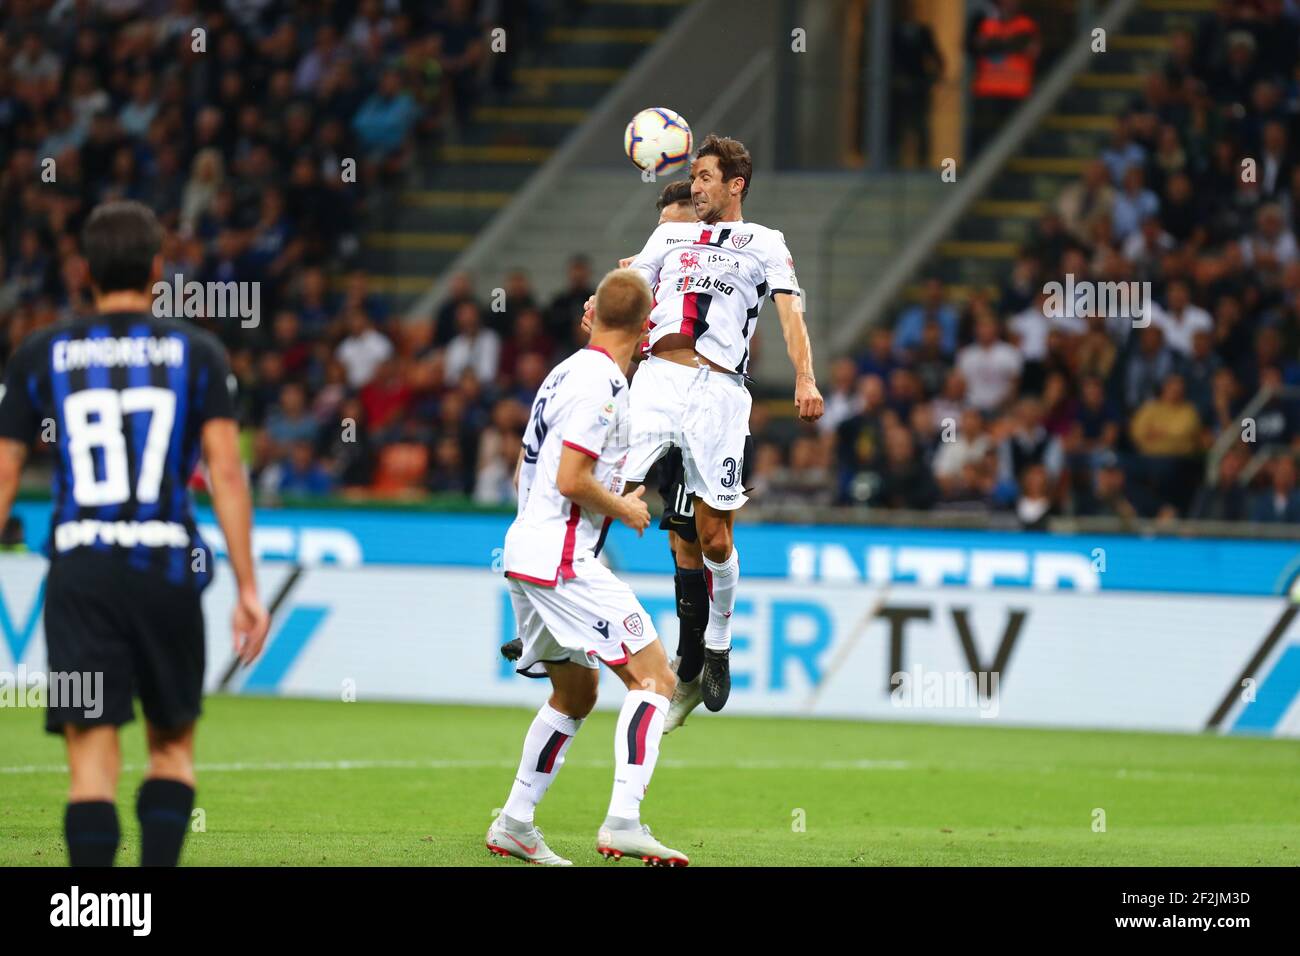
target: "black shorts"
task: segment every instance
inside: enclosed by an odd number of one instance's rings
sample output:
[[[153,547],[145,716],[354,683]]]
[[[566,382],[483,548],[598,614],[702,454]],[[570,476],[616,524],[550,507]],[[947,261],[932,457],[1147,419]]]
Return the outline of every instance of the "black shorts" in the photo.
[[[684,467],[681,448],[673,446],[657,464],[659,471],[659,490],[665,509],[659,524],[660,529],[674,532],[686,541],[695,542],[697,537],[692,496],[686,494],[684,486]],[[747,487],[751,473],[754,454],[754,441],[752,435],[746,435],[741,470],[741,488]]]
[[[200,714],[205,662],[204,624],[200,593],[192,587],[169,584],[155,575],[135,570],[115,554],[77,551],[52,560],[45,592],[44,623],[51,691],[55,681],[73,681],[82,688],[80,697],[63,693],[57,701],[52,691],[47,706],[46,731],[61,735],[65,724],[122,726],[134,719],[133,697],[139,696],[146,720],[159,728],[176,729],[194,722]]]

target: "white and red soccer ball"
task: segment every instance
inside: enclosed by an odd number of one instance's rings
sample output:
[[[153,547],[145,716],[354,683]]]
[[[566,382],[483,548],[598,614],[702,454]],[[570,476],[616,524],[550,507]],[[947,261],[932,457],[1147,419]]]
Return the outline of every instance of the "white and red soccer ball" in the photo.
[[[643,171],[653,170],[655,177],[672,174],[689,165],[693,143],[693,136],[688,122],[679,114],[668,108],[650,108],[637,113],[626,127],[624,141],[625,152],[634,164]]]

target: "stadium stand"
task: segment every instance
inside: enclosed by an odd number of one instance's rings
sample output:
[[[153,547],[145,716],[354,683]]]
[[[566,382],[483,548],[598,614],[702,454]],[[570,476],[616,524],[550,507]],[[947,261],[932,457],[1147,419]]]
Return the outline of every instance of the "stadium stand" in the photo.
[[[114,195],[143,199],[164,215],[168,275],[261,280],[263,321],[257,330],[216,327],[231,351],[256,486],[265,500],[327,494],[509,505],[511,470],[532,394],[550,366],[577,343],[576,317],[596,278],[586,258],[573,259],[564,292],[543,300],[523,272],[455,277],[452,294],[429,323],[400,323],[399,309],[466,244],[628,64],[617,52],[651,43],[676,6],[553,5],[545,22],[528,18],[535,5],[508,5],[520,50],[482,69],[489,6],[452,1],[395,13],[377,0],[307,5],[316,13],[285,18],[280,4],[139,3],[116,3],[92,25],[71,21],[63,4],[19,3],[6,8],[0,46],[0,147],[6,157],[0,182],[0,359],[27,334],[86,305],[88,291],[76,231],[91,204]],[[889,325],[875,328],[857,355],[836,357],[823,384],[829,413],[815,428],[791,420],[785,400],[756,402],[756,502],[1003,514],[1032,529],[1058,515],[1292,521],[1300,510],[1292,453],[1300,448],[1300,417],[1286,389],[1300,383],[1296,314],[1300,88],[1293,58],[1298,22],[1283,2],[1152,3],[1144,3],[1094,72],[1087,72],[970,213]],[[1069,275],[1079,280],[1152,282],[1150,326],[1044,313],[1043,283]],[[1223,454],[1222,436],[1238,433],[1249,409],[1254,447]],[[359,158],[358,186],[339,187],[344,157]],[[211,56],[189,54],[194,27],[204,27]],[[38,188],[45,157],[56,162],[55,188]],[[1246,158],[1257,161],[1253,182],[1239,174]],[[182,52],[163,69],[162,49]]]

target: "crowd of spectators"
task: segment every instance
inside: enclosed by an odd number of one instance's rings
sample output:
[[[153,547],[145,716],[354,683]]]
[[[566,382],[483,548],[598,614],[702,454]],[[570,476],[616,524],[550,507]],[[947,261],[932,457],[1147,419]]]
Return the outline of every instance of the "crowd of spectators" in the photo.
[[[10,0],[0,13],[0,368],[26,334],[91,309],[87,266],[78,249],[80,227],[95,204],[120,197],[144,201],[164,224],[164,281],[258,283],[261,315],[254,329],[233,318],[198,317],[226,344],[240,387],[240,408],[256,485],[266,495],[320,494],[352,489],[405,495],[449,490],[499,501],[492,462],[509,456],[519,410],[553,358],[552,344],[569,335],[536,310],[524,278],[513,283],[505,312],[494,313],[464,296],[425,336],[407,335],[357,264],[360,231],[378,190],[400,183],[420,147],[466,131],[476,102],[509,89],[513,64],[539,41],[547,0],[402,0]],[[489,28],[503,23],[512,31],[508,54],[487,57]],[[428,450],[428,469],[408,450],[416,441]]]
[[[577,320],[595,282],[588,261],[574,258],[563,293],[542,303],[524,272],[482,278],[454,276],[449,297],[428,323],[401,323],[352,262],[368,177],[347,184],[338,174],[342,157],[357,156],[363,168],[399,169],[420,139],[463,123],[484,86],[503,81],[480,63],[484,11],[463,0],[404,6],[380,0],[285,5],[274,1],[62,3],[27,0],[9,5],[0,39],[0,332],[0,361],[28,332],[88,308],[86,272],[76,234],[89,207],[113,196],[141,199],[157,209],[166,228],[166,278],[260,281],[263,320],[256,329],[214,323],[230,352],[254,480],[263,499],[334,494],[511,503],[513,470],[533,395],[553,364],[582,342]],[[755,500],[892,509],[1004,511],[1032,529],[1061,514],[1300,521],[1294,452],[1300,451],[1300,407],[1276,395],[1242,425],[1243,406],[1263,387],[1300,384],[1300,260],[1295,237],[1300,221],[1300,24],[1278,0],[1225,0],[1194,29],[1174,34],[1168,58],[1116,122],[1111,144],[1053,202],[995,294],[977,293],[958,306],[939,280],[927,280],[923,298],[874,331],[863,353],[835,359],[823,386],[828,412],[816,426],[802,426],[766,401],[755,402]],[[1149,282],[1155,301],[1130,315],[1049,306],[1047,282]],[[1206,482],[1206,451],[1225,430],[1239,437]],[[194,28],[206,30],[206,53],[193,51]],[[42,180],[45,159],[53,159],[58,176]]]
[[[513,475],[533,398],[552,366],[582,344],[581,307],[594,290],[590,264],[577,256],[570,262],[567,287],[549,302],[540,302],[526,273],[515,271],[489,295],[481,297],[470,274],[453,275],[450,295],[428,323],[376,322],[362,276],[357,276],[344,302],[334,309],[344,323],[340,335],[304,340],[299,331],[303,310],[286,309],[275,317],[271,335],[284,345],[257,355],[245,348],[232,352],[233,369],[240,382],[241,418],[256,427],[253,457],[255,483],[263,496],[296,496],[332,493],[412,499],[436,496],[498,506],[514,502]]]
[[[1058,514],[1294,522],[1300,513],[1294,456],[1300,449],[1300,407],[1285,390],[1300,383],[1300,262],[1295,235],[1300,226],[1300,25],[1295,7],[1276,0],[1223,0],[1193,28],[1174,33],[1164,67],[1150,74],[1116,122],[1109,146],[1051,203],[994,295],[978,291],[958,307],[938,280],[927,281],[923,298],[873,333],[863,354],[835,362],[818,436],[773,434],[772,448],[760,440],[759,464],[784,491],[823,501],[827,492],[807,477],[831,475],[834,501],[880,508],[1005,511],[1034,528]],[[1109,311],[1047,296],[1052,281],[1080,292],[1091,283],[1148,282],[1153,302]],[[1225,431],[1233,436],[1213,475],[1206,481],[1207,453]],[[1266,386],[1278,392],[1245,421],[1244,406]]]

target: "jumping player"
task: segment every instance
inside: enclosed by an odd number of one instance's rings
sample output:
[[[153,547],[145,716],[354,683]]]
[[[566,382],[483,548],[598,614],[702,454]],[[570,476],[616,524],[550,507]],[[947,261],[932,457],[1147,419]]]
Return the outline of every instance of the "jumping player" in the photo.
[[[703,638],[709,615],[709,599],[704,574],[703,556],[698,542],[692,497],[685,492],[681,449],[674,446],[667,452],[660,466],[660,494],[665,506],[658,527],[668,532],[670,551],[674,561],[674,580],[679,632],[677,655],[672,665],[678,681],[665,722],[665,736],[684,724],[686,717],[703,701],[699,675],[703,664]],[[656,203],[659,225],[668,222],[698,222],[691,195],[691,183],[687,180],[677,180],[665,186]],[[516,637],[502,645],[501,652],[509,660],[517,660],[522,652],[522,642]],[[747,478],[751,462],[752,437],[747,435],[742,482]],[[583,332],[591,332],[592,302],[589,298],[582,319]],[[648,352],[648,342],[633,358],[639,362]],[[634,259],[630,257],[620,261],[620,267],[627,267]]]
[[[681,448],[672,446],[661,461],[659,491],[665,507],[658,526],[667,531],[675,569],[674,580],[679,632],[677,656],[673,663],[678,682],[665,723],[665,736],[683,725],[687,716],[703,701],[702,688],[699,676],[703,666],[704,634],[709,618],[709,598],[704,571],[703,557],[696,528],[693,498],[685,490],[685,475]],[[657,201],[658,223],[698,223],[688,179],[667,184]],[[747,429],[742,471],[742,488],[746,485],[752,461],[752,438]],[[624,267],[630,265],[633,258],[619,262]],[[639,359],[650,353],[648,343]]]
[[[552,694],[531,723],[510,797],[487,831],[486,844],[491,852],[545,865],[570,865],[546,845],[534,823],[535,810],[564,762],[565,751],[596,702],[600,662],[611,668],[628,688],[615,731],[615,777],[608,813],[597,835],[597,851],[607,857],[635,856],[652,865],[688,865],[687,856],[662,844],[640,820],[640,808],[655,766],[665,718],[676,682],[652,621],[629,587],[596,559],[609,525],[616,518],[640,533],[650,524],[642,487],[623,495],[619,470],[627,450],[628,371],[652,305],[648,286],[636,272],[615,269],[597,288],[590,344],[552,370],[535,397],[517,473],[520,505],[505,540],[504,565],[522,648],[517,671],[530,677],[550,677]]]
[[[214,505],[238,588],[232,627],[235,653],[246,663],[257,657],[265,640],[269,618],[257,594],[250,541],[251,503],[240,455],[231,391],[233,381],[222,348],[213,336],[182,321],[153,316],[151,290],[162,274],[161,227],[147,206],[125,201],[105,203],[91,212],[82,237],[98,314],[56,325],[27,337],[10,361],[0,393],[0,527],[9,516],[28,446],[54,423],[54,495],[44,613],[49,672],[63,681],[101,679],[100,701],[92,710],[50,697],[45,730],[65,737],[71,781],[63,826],[72,866],[110,866],[121,841],[115,798],[121,762],[118,728],[134,719],[132,696],[140,696],[147,725],[148,770],[137,797],[142,865],[177,865],[194,802],[194,728],[200,709],[206,651],[200,594],[211,578],[213,558],[197,532],[186,484],[201,452],[207,464]]]
[[[744,504],[743,471],[751,398],[745,383],[750,344],[765,295],[773,298],[795,374],[794,400],[799,419],[811,422],[820,418],[825,404],[815,382],[812,355],[792,260],[781,232],[742,219],[742,203],[752,183],[752,160],[742,143],[712,134],[699,146],[691,168],[691,189],[697,223],[664,222],[656,229],[629,268],[642,274],[654,290],[656,302],[650,317],[649,356],[639,367],[631,391],[632,440],[624,475],[629,484],[642,482],[651,465],[674,447],[682,451],[685,493],[692,496],[709,602],[709,620],[705,629],[701,697],[711,711],[721,710],[730,694],[729,651],[740,560],[733,541],[733,514]]]

